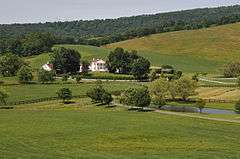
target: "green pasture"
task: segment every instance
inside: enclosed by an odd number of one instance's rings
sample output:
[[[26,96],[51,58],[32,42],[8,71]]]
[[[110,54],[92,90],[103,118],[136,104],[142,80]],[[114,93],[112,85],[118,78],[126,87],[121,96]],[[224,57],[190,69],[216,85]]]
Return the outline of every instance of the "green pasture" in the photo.
[[[54,102],[33,104],[34,105],[19,106],[15,109],[11,110],[0,110],[0,150],[1,158],[22,158],[27,159],[33,158],[37,159],[48,158],[70,158],[99,159],[150,159],[184,159],[189,158],[193,159],[208,158],[220,159],[224,158],[233,159],[238,159],[240,155],[239,148],[240,142],[238,133],[240,130],[239,124],[229,123],[182,117],[165,115],[157,113],[150,113],[130,112],[122,108],[117,107],[113,108],[99,107],[92,105],[89,99],[81,99],[70,105],[65,105]]]
[[[161,64],[169,64],[175,66],[179,69],[188,72],[199,72],[218,73],[222,73],[222,67],[227,63],[231,61],[235,61],[240,59],[240,49],[237,44],[240,43],[239,35],[240,23],[235,23],[237,24],[232,24],[204,29],[187,31],[180,31],[167,33],[157,34],[116,43],[107,45],[103,48],[108,48],[113,49],[117,47],[122,47],[129,50],[138,50],[141,54],[150,59],[153,65],[157,66],[161,66]]]

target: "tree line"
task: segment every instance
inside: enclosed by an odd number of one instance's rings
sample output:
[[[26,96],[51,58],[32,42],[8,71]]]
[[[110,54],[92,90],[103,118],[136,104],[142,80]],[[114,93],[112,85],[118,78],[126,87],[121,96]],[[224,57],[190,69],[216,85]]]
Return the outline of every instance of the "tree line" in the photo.
[[[55,37],[49,33],[39,33],[35,32],[37,33],[30,33],[26,35],[21,36],[21,37],[5,39],[1,39],[0,42],[0,54],[8,53],[12,53],[21,56],[26,56],[37,55],[42,53],[51,51],[51,49],[56,42]]]
[[[145,15],[129,17],[125,17],[116,19],[94,20],[86,21],[81,20],[77,21],[65,22],[61,22],[30,24],[20,24],[4,25],[0,25],[0,39],[7,38],[17,38],[32,32],[47,32],[57,37],[55,43],[76,44],[84,44],[98,46],[111,43],[133,38],[140,37],[156,33],[168,32],[172,31],[187,30],[205,28],[212,26],[234,23],[240,21],[240,5],[239,5],[225,7],[197,9],[173,12],[156,14],[154,15]]]

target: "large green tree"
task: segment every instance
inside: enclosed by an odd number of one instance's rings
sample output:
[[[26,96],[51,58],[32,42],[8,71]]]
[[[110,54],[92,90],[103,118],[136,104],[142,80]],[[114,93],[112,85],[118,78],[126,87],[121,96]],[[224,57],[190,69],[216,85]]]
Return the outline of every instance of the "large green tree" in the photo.
[[[197,87],[197,82],[191,79],[183,77],[184,78],[180,78],[177,82],[176,85],[177,83],[177,91],[179,96],[184,100],[186,100],[189,96],[194,95],[196,94],[196,90],[198,86]]]
[[[7,54],[5,54],[0,57],[0,73],[1,75],[6,77],[7,76],[15,76],[19,69],[24,65],[24,61],[19,57],[16,55],[9,53]]]
[[[53,64],[54,68],[55,71],[60,74],[67,73],[75,74],[79,71],[80,67],[80,59],[81,57],[79,52],[75,50],[71,49],[67,49],[67,48],[62,47],[60,48],[54,49],[52,54],[50,55],[51,63]]]
[[[142,58],[139,58],[133,61],[131,68],[131,73],[136,79],[140,80],[146,78],[147,78],[148,74],[150,70],[150,63],[147,59],[140,57]]]
[[[113,52],[112,50],[108,56],[108,60],[107,62],[109,71],[113,73],[115,73],[117,70],[119,73],[126,74],[130,74],[131,72],[131,66],[134,60],[139,58],[136,51],[129,52],[124,50],[123,48],[116,48]]]

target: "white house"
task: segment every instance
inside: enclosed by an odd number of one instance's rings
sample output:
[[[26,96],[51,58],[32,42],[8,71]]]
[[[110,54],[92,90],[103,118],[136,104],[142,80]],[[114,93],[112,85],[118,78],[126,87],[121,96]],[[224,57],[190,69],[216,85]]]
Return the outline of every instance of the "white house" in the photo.
[[[52,64],[46,63],[48,64],[45,64],[41,67],[46,71],[52,71],[53,69],[53,64]]]
[[[94,59],[90,62],[89,69],[90,71],[95,72],[108,72],[108,69],[106,65],[106,61],[105,61],[101,59],[97,59],[93,58]],[[80,72],[82,72],[82,64],[80,67]]]

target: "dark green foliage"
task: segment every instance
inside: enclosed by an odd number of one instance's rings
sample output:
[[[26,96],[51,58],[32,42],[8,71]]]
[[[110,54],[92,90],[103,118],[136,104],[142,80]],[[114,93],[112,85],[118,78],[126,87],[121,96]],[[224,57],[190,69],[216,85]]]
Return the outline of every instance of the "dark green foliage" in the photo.
[[[139,58],[135,60],[134,61],[131,67],[132,67],[131,69],[131,73],[135,78],[139,80],[146,79],[148,75],[150,67],[150,63],[147,59],[143,58]]]
[[[53,71],[46,71],[42,69],[38,71],[38,81],[41,83],[50,83],[54,81],[55,81],[55,72]]]
[[[81,57],[79,52],[75,50],[71,49],[67,49],[63,47],[55,49],[54,49],[52,54],[50,55],[51,61],[54,67],[54,71],[55,69],[57,73],[61,74],[66,73],[75,74],[79,71],[80,67],[80,59]]]
[[[24,64],[23,60],[19,57],[16,55],[8,53],[9,54],[2,55],[0,58],[0,74],[5,77],[14,76],[15,76],[18,71]]]
[[[205,108],[206,102],[202,99],[200,99],[196,101],[196,107],[199,108],[201,114],[203,112],[201,111]]]
[[[70,89],[68,88],[63,88],[61,89],[57,92],[58,98],[63,100],[63,104],[64,102],[65,104],[69,102],[69,100],[71,100],[73,96],[72,97],[72,93]]]
[[[77,83],[81,83],[79,82],[83,79],[82,78],[80,75],[76,75],[75,78]]]
[[[105,106],[105,104],[109,105],[113,100],[112,95],[103,88],[102,83],[101,81],[97,81],[96,86],[94,88],[87,92],[87,96],[92,99],[92,102],[104,104]]]
[[[81,74],[82,73],[83,74],[87,74],[89,70],[90,63],[88,61],[84,60],[81,62],[82,70]]]
[[[143,87],[139,88],[131,88],[125,91],[122,95],[120,101],[121,103],[127,105],[132,106],[143,107],[141,108],[145,107],[148,107],[150,105],[151,101],[151,97],[150,97],[148,89],[146,87]]]
[[[6,105],[7,101],[6,103],[6,99],[10,96],[8,94],[1,90],[0,91],[0,106],[5,105]]]
[[[107,62],[109,71],[112,73],[115,73],[117,71],[122,74],[130,74],[132,69],[131,66],[134,60],[139,58],[138,54],[137,56],[137,51],[134,51],[130,52],[126,51],[122,48],[116,48],[113,52],[112,50],[108,56],[108,60]]]
[[[68,80],[69,76],[68,74],[63,74],[62,79],[62,81],[66,82]]]
[[[44,52],[50,52],[52,47],[55,42],[55,39],[51,34],[47,33],[30,33],[25,36],[23,36],[13,39],[15,38],[9,38],[1,40],[0,41],[0,53],[5,53],[10,52],[21,56],[25,56],[36,55],[40,54]]]
[[[110,105],[110,104],[113,100],[112,95],[109,93],[105,91],[102,95],[101,98],[101,103],[105,105]]]
[[[96,20],[86,21],[58,22],[49,23],[29,24],[0,25],[0,39],[5,38],[13,37],[13,38],[21,36],[31,32],[49,32],[58,37],[56,40],[57,43],[76,44],[85,44],[98,46],[106,44],[142,36],[158,33],[173,31],[206,28],[212,26],[227,24],[236,22],[240,22],[240,6],[238,5],[226,7],[198,9],[166,13],[162,13],[154,15],[145,15],[121,18],[116,19]]]
[[[33,76],[32,71],[30,67],[24,65],[24,66],[21,67],[17,74],[19,82],[22,83],[28,83],[32,81],[33,80]]]
[[[237,77],[240,75],[240,62],[232,62],[227,65],[226,66],[224,70],[224,76],[228,78]]]
[[[240,113],[240,99],[235,105],[235,110],[239,115]]]

